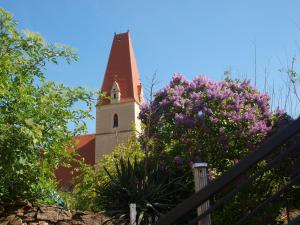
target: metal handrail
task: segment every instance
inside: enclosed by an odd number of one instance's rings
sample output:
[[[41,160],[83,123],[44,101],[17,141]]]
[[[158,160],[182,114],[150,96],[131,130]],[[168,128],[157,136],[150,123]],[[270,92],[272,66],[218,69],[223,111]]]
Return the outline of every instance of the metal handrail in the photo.
[[[188,225],[194,225],[198,223],[198,221],[199,221],[211,213],[215,210],[220,207],[228,201],[244,188],[257,178],[259,176],[260,176],[266,171],[272,168],[273,168],[282,160],[288,155],[299,148],[300,144],[300,140],[299,140],[287,149],[283,151],[271,161],[267,163],[267,165],[258,171],[253,175],[244,180],[240,183],[232,190],[220,199],[213,205],[208,209],[188,223]]]

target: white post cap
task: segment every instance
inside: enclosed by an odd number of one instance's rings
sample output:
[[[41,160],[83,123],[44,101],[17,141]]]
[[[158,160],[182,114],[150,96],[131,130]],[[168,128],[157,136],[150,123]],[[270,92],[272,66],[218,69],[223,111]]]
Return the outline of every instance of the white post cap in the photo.
[[[207,163],[202,162],[200,163],[195,163],[193,164],[193,168],[202,168],[207,167]]]

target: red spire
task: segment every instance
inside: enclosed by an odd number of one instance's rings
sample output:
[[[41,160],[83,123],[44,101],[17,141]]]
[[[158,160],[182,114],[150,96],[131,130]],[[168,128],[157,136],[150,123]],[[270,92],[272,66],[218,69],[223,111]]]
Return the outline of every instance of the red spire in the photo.
[[[120,102],[129,102],[134,101],[141,104],[141,83],[140,83],[138,70],[132,46],[129,32],[125,32],[127,33],[115,34],[107,66],[105,74],[102,85],[101,91],[106,93],[107,96],[109,96],[114,82],[116,81],[119,86],[121,95]],[[110,104],[110,100],[104,99],[101,105],[105,105]]]

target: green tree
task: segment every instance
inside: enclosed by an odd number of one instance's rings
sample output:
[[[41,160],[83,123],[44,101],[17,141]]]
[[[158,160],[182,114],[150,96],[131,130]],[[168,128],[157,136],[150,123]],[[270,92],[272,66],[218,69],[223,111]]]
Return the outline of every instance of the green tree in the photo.
[[[272,112],[269,102],[269,96],[260,92],[247,81],[232,80],[228,78],[223,81],[215,82],[203,76],[196,77],[191,81],[186,80],[181,74],[175,74],[169,84],[155,94],[152,102],[142,107],[140,117],[146,128],[141,140],[152,140],[152,153],[166,163],[172,168],[185,170],[191,173],[191,162],[204,161],[209,164],[209,175],[211,179],[221,175],[232,166],[241,160],[260,145],[269,136],[277,131],[281,122],[284,126],[288,121],[287,115],[283,111],[279,110]],[[241,216],[246,214],[261,202],[284,186],[290,178],[291,174],[289,164],[296,164],[295,160],[290,158],[275,169],[264,173],[230,201],[212,216],[215,224],[235,224]],[[268,209],[261,212],[255,222],[249,220],[249,224],[277,224],[276,218],[281,214],[283,208],[287,206],[287,202],[283,199],[272,204]],[[237,179],[231,186],[224,189],[221,194],[215,197],[212,202],[227,193],[245,177],[253,175],[259,169],[263,168],[266,164],[275,154],[265,161],[261,162],[241,178]],[[269,222],[259,222],[268,218]],[[277,149],[277,154],[284,149]]]
[[[80,87],[76,88],[71,88],[61,84],[57,84],[46,79],[45,70],[47,63],[57,64],[62,57],[68,63],[78,58],[68,46],[48,44],[39,34],[28,31],[22,32],[16,29],[16,22],[8,12],[0,7],[0,135],[0,197],[8,197],[13,198],[17,196],[34,200],[41,200],[46,201],[50,191],[55,185],[54,171],[60,165],[66,164],[71,157],[69,149],[75,147],[71,137],[86,130],[84,118],[91,118],[90,111],[92,104],[92,93]],[[86,103],[86,109],[77,109],[73,106],[81,102]]]
[[[103,210],[103,205],[96,201],[96,190],[100,187],[104,186],[110,181],[109,175],[105,172],[108,171],[113,176],[115,176],[117,172],[116,169],[116,164],[119,164],[121,159],[127,159],[133,164],[135,160],[140,163],[144,157],[144,153],[141,149],[140,143],[138,141],[134,133],[133,133],[126,143],[122,143],[115,148],[111,154],[103,155],[95,169],[94,167],[81,162],[80,163],[76,170],[79,172],[79,176],[75,178],[75,186],[72,192],[72,196],[68,196],[69,201],[68,203],[71,209],[72,208],[83,210]]]

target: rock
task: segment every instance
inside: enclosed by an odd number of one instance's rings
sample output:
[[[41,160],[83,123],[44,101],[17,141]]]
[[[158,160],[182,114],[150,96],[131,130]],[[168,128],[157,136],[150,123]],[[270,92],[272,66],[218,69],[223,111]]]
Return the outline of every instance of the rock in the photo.
[[[68,222],[61,221],[56,224],[58,225],[70,225],[70,223]]]
[[[19,199],[17,203],[15,203],[12,201],[4,201],[3,214],[0,214],[0,225],[105,225],[113,225],[113,223],[106,217],[104,212],[94,213],[91,212],[73,211],[64,210],[62,207],[41,205],[39,204],[31,204],[24,200]],[[0,209],[1,211],[1,204]]]
[[[78,211],[72,211],[72,219],[81,219],[81,216],[86,215],[88,214],[86,212]]]
[[[9,215],[5,218],[9,221],[11,221],[17,216],[13,215]]]
[[[3,220],[3,223],[6,223],[4,221],[8,221],[6,222],[9,223],[14,220],[16,216],[14,215],[10,215],[8,216]]]
[[[37,225],[39,224],[35,222],[31,222],[27,225]]]
[[[8,223],[8,221],[4,220],[0,220],[0,225],[7,225]]]
[[[17,217],[13,217],[15,218],[9,222],[9,225],[22,225],[23,223],[22,219],[16,216]]]
[[[17,208],[16,215],[20,217],[24,215],[24,209],[22,208],[18,209]]]
[[[35,211],[33,210],[29,211],[26,211],[28,212],[24,213],[23,217],[23,221],[34,221],[37,213],[36,214],[36,209]]]
[[[101,220],[102,222],[102,217],[99,216],[94,214],[87,214],[89,215],[85,215],[81,217],[85,225],[100,225],[102,224]]]
[[[97,213],[96,219],[97,221],[101,221],[101,224],[110,225],[115,225],[113,224],[111,219],[105,216],[103,212],[100,213]]]
[[[71,222],[72,225],[85,225],[83,221],[73,220]]]
[[[40,220],[44,220],[53,222],[57,222],[58,220],[58,212],[57,208],[53,207],[47,207],[41,206],[39,209],[38,213],[37,214],[37,219]]]
[[[45,221],[40,221],[39,220],[38,225],[50,225]]]
[[[68,220],[71,220],[72,218],[72,213],[70,211],[62,210],[62,208],[59,212],[58,216],[58,220],[66,220],[64,221]]]

